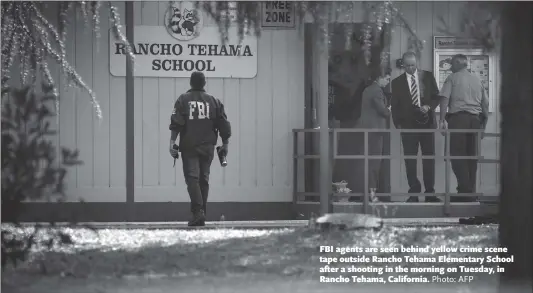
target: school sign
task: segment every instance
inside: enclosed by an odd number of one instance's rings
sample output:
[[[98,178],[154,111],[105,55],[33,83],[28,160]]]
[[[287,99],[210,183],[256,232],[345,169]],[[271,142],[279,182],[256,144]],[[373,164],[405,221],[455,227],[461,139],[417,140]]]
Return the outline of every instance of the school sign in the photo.
[[[237,28],[231,26],[228,32],[229,40],[222,45],[218,27],[214,26],[208,27],[203,25],[203,13],[191,6],[181,3],[169,8],[164,18],[164,26],[134,26],[134,43],[132,47],[135,58],[134,77],[189,77],[192,71],[202,71],[208,78],[254,78],[257,73],[257,38],[253,36],[247,36],[239,43]],[[127,54],[125,46],[110,33],[110,73],[115,76],[126,76],[126,60]]]

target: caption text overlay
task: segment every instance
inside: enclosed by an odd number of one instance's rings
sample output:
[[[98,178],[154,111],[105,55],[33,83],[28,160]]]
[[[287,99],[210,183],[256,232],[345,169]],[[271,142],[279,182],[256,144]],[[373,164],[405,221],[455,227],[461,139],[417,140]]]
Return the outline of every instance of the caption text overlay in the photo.
[[[427,246],[369,247],[351,247],[319,246],[320,255],[319,260],[320,282],[327,283],[379,283],[383,284],[394,283],[469,283],[484,275],[493,275],[504,272],[504,268],[499,264],[514,262],[514,256],[506,255],[507,249],[503,247],[453,247],[441,246],[437,247]]]

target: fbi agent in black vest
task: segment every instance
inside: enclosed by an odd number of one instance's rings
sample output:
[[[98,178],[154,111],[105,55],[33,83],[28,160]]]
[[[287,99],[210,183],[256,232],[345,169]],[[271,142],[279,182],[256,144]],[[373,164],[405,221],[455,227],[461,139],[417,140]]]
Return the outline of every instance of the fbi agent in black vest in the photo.
[[[171,132],[169,152],[173,158],[178,157],[178,149],[181,154],[183,166],[183,171],[187,188],[191,201],[191,211],[194,217],[188,222],[189,226],[205,226],[206,205],[209,191],[209,181],[210,169],[214,154],[215,147],[219,133],[223,143],[219,151],[225,156],[228,151],[228,141],[231,135],[231,127],[226,115],[223,105],[220,100],[205,92],[204,88],[206,83],[204,74],[200,72],[193,72],[190,78],[191,89],[179,96],[175,103],[169,128]],[[179,148],[174,147],[178,135],[180,136],[179,143]]]

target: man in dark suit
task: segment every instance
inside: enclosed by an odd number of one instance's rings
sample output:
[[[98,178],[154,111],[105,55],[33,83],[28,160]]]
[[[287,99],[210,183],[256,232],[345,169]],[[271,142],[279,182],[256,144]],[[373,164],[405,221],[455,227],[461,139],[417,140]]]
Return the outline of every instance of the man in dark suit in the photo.
[[[392,96],[391,100],[392,114],[393,121],[397,129],[435,129],[437,126],[434,111],[439,103],[438,95],[439,91],[436,81],[432,73],[427,71],[417,69],[417,55],[413,52],[405,52],[402,57],[405,73],[394,79],[391,84],[391,88]],[[423,155],[435,155],[435,140],[434,133],[401,133],[404,155],[409,156],[417,156],[420,147]],[[422,188],[417,175],[417,159],[405,159],[406,170],[409,187],[409,193],[422,193]],[[435,163],[434,159],[423,159],[423,177],[425,193],[434,193],[435,175]],[[440,200],[435,196],[426,196],[425,202],[439,202]],[[418,202],[418,196],[410,196],[407,202]]]

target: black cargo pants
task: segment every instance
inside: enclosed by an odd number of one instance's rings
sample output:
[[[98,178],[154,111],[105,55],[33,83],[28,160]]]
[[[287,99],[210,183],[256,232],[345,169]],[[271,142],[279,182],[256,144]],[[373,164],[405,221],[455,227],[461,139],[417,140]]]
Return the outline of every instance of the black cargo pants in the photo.
[[[210,169],[214,153],[214,146],[203,146],[194,150],[182,152],[183,172],[191,202],[191,212],[195,213],[203,209],[205,213],[209,190],[209,181]]]

